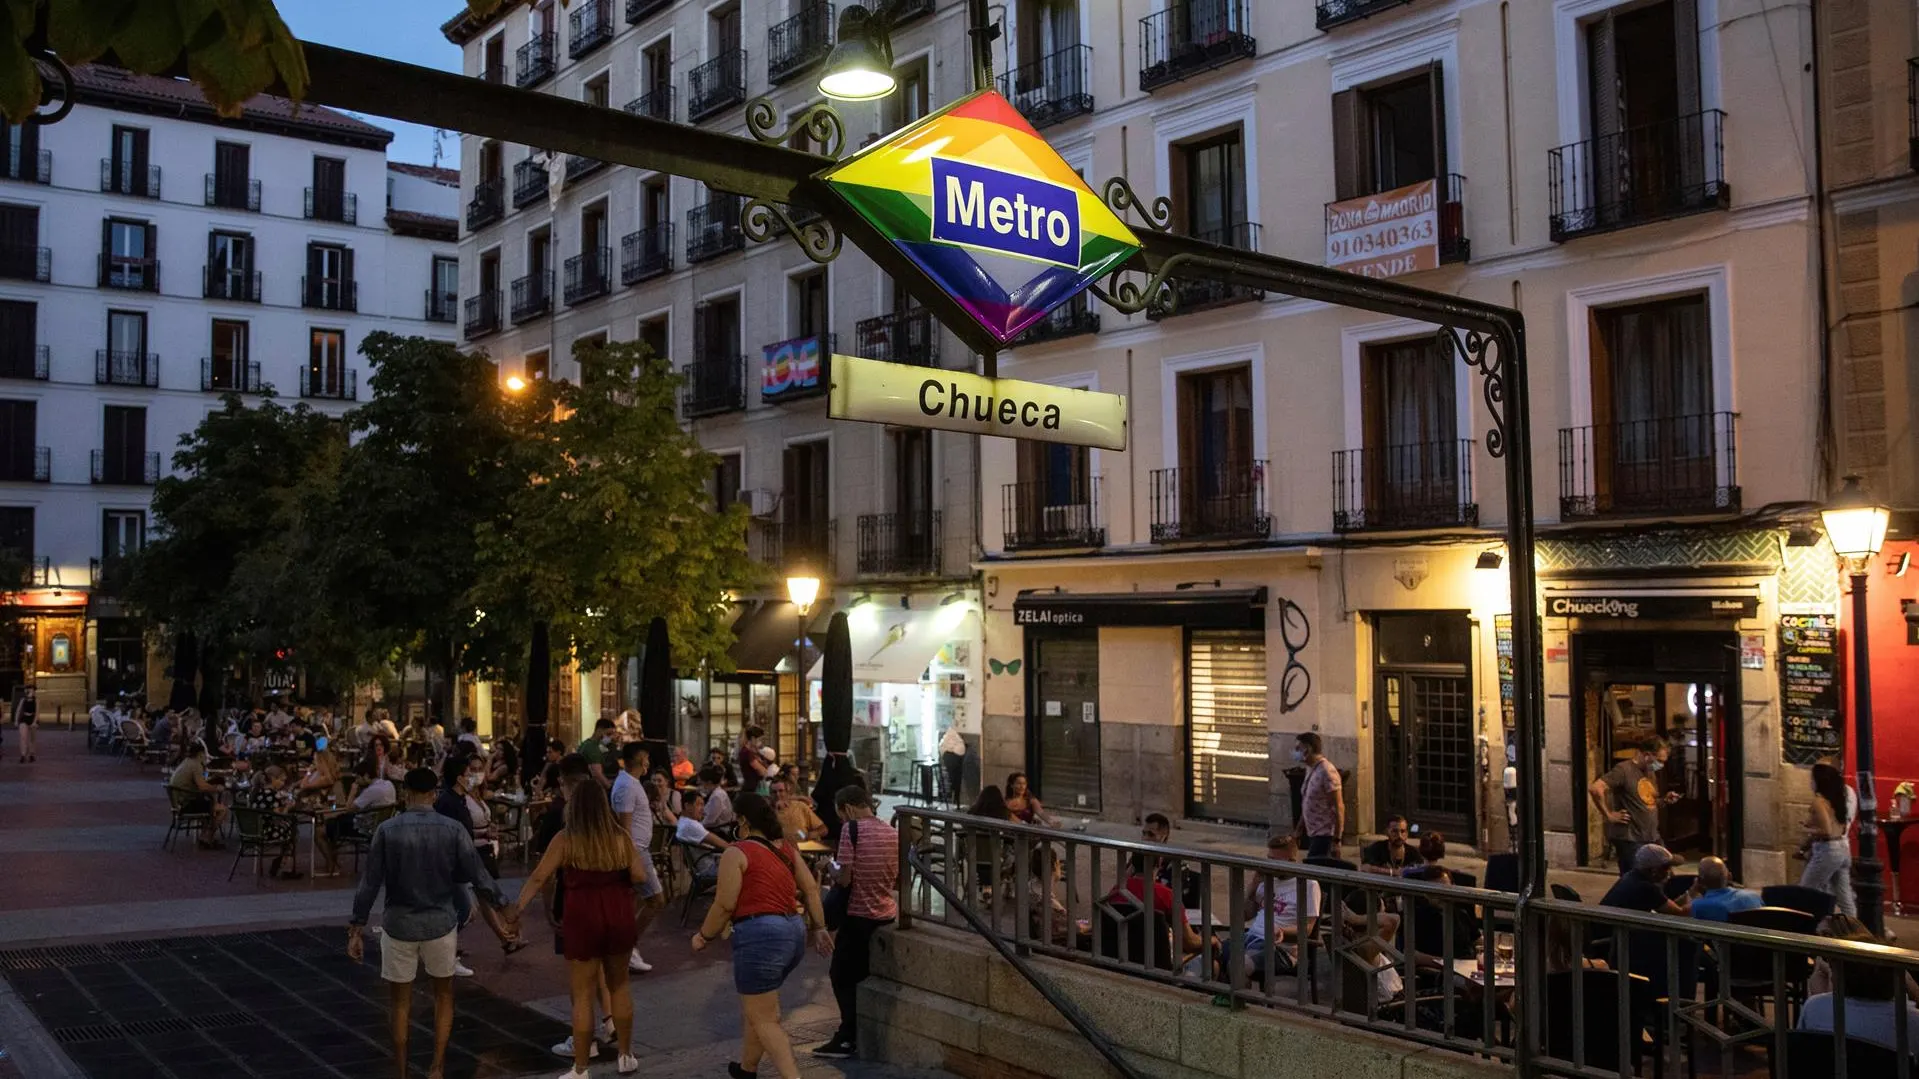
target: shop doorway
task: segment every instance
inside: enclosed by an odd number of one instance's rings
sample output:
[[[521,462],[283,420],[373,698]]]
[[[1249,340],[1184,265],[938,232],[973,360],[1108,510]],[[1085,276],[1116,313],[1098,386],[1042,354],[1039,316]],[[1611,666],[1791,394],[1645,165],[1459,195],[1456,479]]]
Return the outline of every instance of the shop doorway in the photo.
[[[1096,812],[1100,810],[1100,738],[1098,709],[1099,667],[1097,630],[1082,633],[1049,635],[1028,634],[1028,753],[1032,786],[1055,811]]]
[[[1475,837],[1480,783],[1477,772],[1475,723],[1470,673],[1471,622],[1464,612],[1406,612],[1375,614],[1374,756],[1376,821],[1399,813],[1424,830],[1437,829],[1468,843]]]
[[[1188,633],[1187,684],[1188,721],[1186,725],[1188,776],[1186,816],[1264,826],[1271,816],[1271,750],[1267,720],[1268,678],[1264,630],[1193,630]]]
[[[1576,633],[1572,639],[1575,683],[1573,744],[1584,748],[1576,757],[1576,822],[1582,865],[1598,864],[1611,855],[1602,820],[1583,793],[1591,782],[1652,738],[1664,738],[1670,746],[1668,761],[1658,775],[1659,827],[1663,844],[1689,861],[1712,854],[1726,859],[1737,877],[1743,839],[1742,800],[1743,747],[1740,723],[1737,634],[1705,632]]]

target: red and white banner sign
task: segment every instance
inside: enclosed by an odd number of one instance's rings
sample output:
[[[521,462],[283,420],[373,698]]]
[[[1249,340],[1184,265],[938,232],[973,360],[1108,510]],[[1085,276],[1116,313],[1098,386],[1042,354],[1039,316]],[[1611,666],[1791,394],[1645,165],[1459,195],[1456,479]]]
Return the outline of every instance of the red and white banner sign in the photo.
[[[1326,266],[1371,277],[1389,277],[1436,268],[1439,264],[1439,204],[1436,180],[1429,180],[1393,190],[1326,205]]]

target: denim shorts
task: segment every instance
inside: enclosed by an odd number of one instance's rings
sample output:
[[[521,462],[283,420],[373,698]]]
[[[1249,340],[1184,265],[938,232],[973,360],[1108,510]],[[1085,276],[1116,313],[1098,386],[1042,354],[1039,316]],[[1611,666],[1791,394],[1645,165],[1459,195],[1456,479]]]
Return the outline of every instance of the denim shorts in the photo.
[[[806,932],[802,918],[796,914],[788,916],[770,916],[750,918],[733,924],[731,938],[735,989],[740,995],[755,995],[777,991],[803,958],[806,944]]]

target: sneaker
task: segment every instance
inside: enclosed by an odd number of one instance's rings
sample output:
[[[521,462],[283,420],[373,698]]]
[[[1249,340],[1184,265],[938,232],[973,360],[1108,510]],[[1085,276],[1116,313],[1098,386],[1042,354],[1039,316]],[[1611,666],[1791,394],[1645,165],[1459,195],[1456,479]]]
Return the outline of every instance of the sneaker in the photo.
[[[453,975],[457,977],[474,977],[474,971],[463,963],[456,959],[453,971]]]
[[[571,1068],[570,1067],[568,1072],[559,1077],[559,1079],[590,1079],[590,1071],[581,1070],[576,1066]]]
[[[609,1017],[601,1019],[596,1030],[596,1041],[604,1042],[610,1045],[617,1045],[616,1033],[613,1020]]]
[[[857,1055],[857,1050],[854,1042],[836,1037],[830,1041],[811,1050],[811,1055],[818,1057],[849,1058]]]
[[[630,954],[628,967],[630,972],[637,973],[645,973],[653,970],[653,966],[644,960],[638,948],[636,946]]]
[[[637,1057],[631,1054],[624,1054],[619,1056],[616,1066],[617,1073],[623,1075],[637,1073],[640,1067],[640,1063]]]
[[[570,1058],[574,1056],[574,1039],[570,1034],[567,1038],[551,1047],[551,1052],[556,1056],[564,1058]],[[597,1056],[598,1046],[597,1041],[589,1046],[587,1054],[588,1059],[593,1059]]]

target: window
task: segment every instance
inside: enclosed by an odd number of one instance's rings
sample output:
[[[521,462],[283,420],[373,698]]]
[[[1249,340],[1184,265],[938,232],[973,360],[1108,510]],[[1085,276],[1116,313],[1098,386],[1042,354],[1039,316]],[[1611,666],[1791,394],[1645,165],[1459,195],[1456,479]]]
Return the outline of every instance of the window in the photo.
[[[709,13],[709,42],[712,56],[725,56],[741,48],[742,36],[741,10],[738,3],[730,3]]]
[[[310,337],[309,363],[307,369],[309,396],[340,398],[346,396],[346,357],[344,332],[336,329],[312,329]]]
[[[638,326],[638,339],[647,349],[650,354],[657,357],[665,357],[670,356],[668,316],[660,316],[641,320]]]
[[[1722,436],[1713,401],[1711,339],[1705,295],[1693,295],[1592,310],[1592,376],[1594,481],[1601,502],[1623,509],[1639,503],[1662,504],[1709,494],[1715,487],[1715,441]]]
[[[602,73],[584,82],[582,90],[582,101],[590,105],[603,108],[608,106],[610,101],[610,73]]]
[[[1250,366],[1237,366],[1181,375],[1178,380],[1178,474],[1176,489],[1180,533],[1187,536],[1212,536],[1262,532],[1264,469],[1255,459],[1253,391]]]
[[[248,376],[249,338],[250,327],[247,322],[238,320],[216,319],[212,323],[212,346],[206,388],[215,390],[242,391],[254,389]]]
[[[11,300],[0,300],[0,378],[45,378],[47,373],[39,367],[37,340],[37,304],[29,301]]]
[[[0,277],[28,280],[46,280],[47,274],[41,269],[41,254],[38,242],[38,207],[15,205],[0,205]]]
[[[488,139],[481,144],[478,157],[478,170],[480,182],[503,181],[504,171],[504,152],[501,142]]]
[[[826,271],[822,269],[798,275],[791,279],[791,331],[794,338],[812,337],[828,332],[829,315]]]
[[[742,476],[742,456],[736,452],[717,456],[709,486],[709,493],[716,509],[724,510],[740,500]]]
[[[352,248],[331,244],[309,244],[308,248],[305,306],[331,310],[351,311],[358,310]]]
[[[1432,339],[1423,337],[1412,340],[1368,345],[1362,351],[1360,368],[1364,451],[1360,475],[1367,523],[1386,527],[1443,522],[1447,513],[1455,513],[1460,494],[1462,469],[1454,363]]]
[[[668,183],[663,179],[657,178],[642,184],[640,194],[640,212],[642,227],[649,230],[655,229],[671,221]]]
[[[1016,0],[1017,66],[1035,76],[1054,76],[1038,67],[1043,59],[1080,43],[1080,16],[1077,0]]]
[[[459,291],[459,266],[457,258],[446,256],[433,256],[431,264],[431,277],[434,296],[441,309],[447,312],[449,319]]]
[[[482,78],[487,82],[501,83],[505,81],[505,64],[504,60],[505,42],[505,34],[495,34],[487,39],[483,45]]]
[[[1345,90],[1333,96],[1336,199],[1343,200],[1387,191],[1431,179],[1443,179],[1448,172],[1442,68],[1438,61],[1432,61],[1424,72],[1370,88]]]
[[[1090,454],[1086,447],[1022,440],[1017,443],[1017,479],[1023,491],[1031,491],[1033,504],[1048,510],[1057,507],[1084,507],[1087,502],[1090,483]]]
[[[789,445],[784,451],[782,461],[783,490],[781,498],[785,556],[789,563],[805,559],[823,570],[829,517],[829,489],[828,442],[822,439]]]
[[[211,232],[209,236],[208,260],[205,295],[209,298],[258,301],[259,293],[253,279],[254,241],[249,235],[225,232]]]
[[[109,191],[123,194],[157,197],[159,193],[151,181],[158,178],[149,176],[148,143],[149,133],[143,129],[115,125],[112,129],[110,173],[103,187]]]
[[[699,359],[731,364],[741,352],[740,297],[735,294],[702,303],[696,307],[696,332],[700,340],[697,350]]]
[[[102,557],[108,561],[128,557],[137,553],[144,548],[146,517],[145,511],[108,509],[103,511],[102,526]]]
[[[526,261],[529,274],[540,278],[550,271],[550,263],[551,231],[547,228],[543,227],[528,234],[526,245]]]
[[[0,506],[0,549],[22,559],[33,558],[35,527],[35,508],[30,506]]]
[[[37,403],[30,400],[0,400],[0,480],[17,481],[33,481],[37,479]]]
[[[1175,146],[1174,204],[1186,206],[1185,232],[1191,236],[1233,246],[1243,246],[1245,241],[1240,235],[1247,218],[1245,165],[1241,130],[1237,128]]]
[[[883,100],[881,109],[882,127],[887,131],[897,130],[927,115],[931,110],[930,81],[926,62],[923,58],[894,70],[896,84],[895,91]]]
[[[211,203],[217,207],[258,210],[257,197],[250,195],[250,147],[245,144],[217,140],[215,144],[213,182]]]
[[[105,406],[103,410],[102,482],[118,484],[138,484],[146,482],[146,409],[142,407]]]
[[[523,361],[523,377],[530,381],[535,380],[544,380],[550,377],[550,353],[546,350],[538,350],[527,354]]]
[[[0,177],[31,182],[50,183],[50,159],[44,172],[40,160],[39,124],[12,125],[0,121]]]
[[[322,220],[353,223],[348,211],[348,198],[345,179],[346,161],[338,158],[314,156],[312,166],[312,208],[311,217]]]
[[[898,533],[902,545],[917,539],[923,542],[930,532],[933,511],[932,434],[929,429],[904,429],[891,433],[894,464],[893,504],[899,516]]]
[[[1720,152],[1721,114],[1702,111],[1697,0],[1665,0],[1638,6],[1621,6],[1584,25],[1587,72],[1587,147],[1562,148],[1558,153],[1580,155],[1560,168],[1577,170],[1573,180],[1591,191],[1574,191],[1575,196],[1591,195],[1587,212],[1562,224],[1578,227],[1615,227],[1686,211],[1723,207],[1725,199]]]
[[[662,103],[670,99],[672,88],[672,39],[668,37],[647,46],[640,53],[640,86],[642,94],[654,97]],[[655,104],[652,114],[660,118],[671,118],[660,113],[661,104]]]
[[[147,342],[147,316],[144,312],[112,310],[108,312],[108,358],[111,382],[140,385],[144,380],[140,377],[146,362]]]
[[[599,201],[581,209],[580,226],[582,252],[597,259],[600,252],[609,245],[609,234],[606,201]],[[594,263],[600,266],[600,272],[604,272],[604,265]]]
[[[479,288],[481,297],[496,297],[501,287],[501,263],[498,248],[482,253],[479,260]]]
[[[136,290],[157,291],[158,264],[152,256],[156,243],[156,227],[150,223],[111,218],[103,222],[102,286]]]

